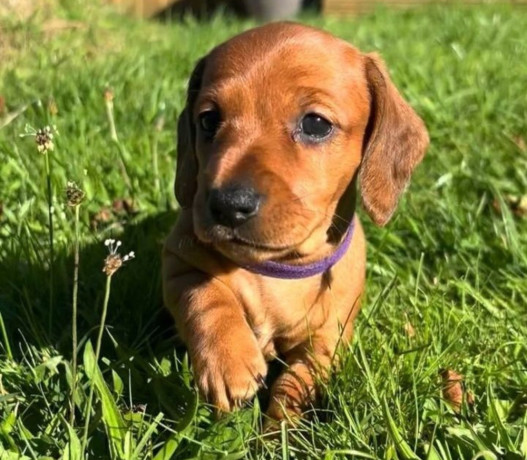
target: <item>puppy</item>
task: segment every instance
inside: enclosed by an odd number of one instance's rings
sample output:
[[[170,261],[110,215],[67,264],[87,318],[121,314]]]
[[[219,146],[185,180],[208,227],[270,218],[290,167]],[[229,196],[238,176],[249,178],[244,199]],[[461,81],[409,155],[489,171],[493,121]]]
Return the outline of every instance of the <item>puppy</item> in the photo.
[[[315,399],[315,382],[328,376],[339,343],[350,341],[364,288],[366,255],[364,232],[355,211],[357,185],[359,181],[363,207],[377,225],[387,224],[415,166],[423,159],[429,140],[424,123],[398,93],[378,56],[364,53],[328,33],[295,23],[273,23],[243,33],[218,46],[198,62],[190,78],[186,106],[179,117],[175,193],[182,209],[163,249],[164,301],[175,318],[177,329],[188,349],[198,387],[203,396],[221,411],[229,411],[254,396],[267,374],[267,362],[278,356],[288,365],[272,386],[268,415],[276,419],[302,413]]]

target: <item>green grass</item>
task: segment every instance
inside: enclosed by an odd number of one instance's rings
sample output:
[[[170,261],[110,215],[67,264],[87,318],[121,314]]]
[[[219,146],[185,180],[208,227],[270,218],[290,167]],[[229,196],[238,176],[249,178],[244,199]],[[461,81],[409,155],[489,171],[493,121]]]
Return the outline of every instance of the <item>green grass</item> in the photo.
[[[160,294],[160,246],[177,213],[172,188],[175,161],[174,136],[176,115],[183,105],[185,83],[194,62],[214,45],[253,24],[223,17],[201,24],[191,21],[181,24],[139,23],[72,0],[63,2],[54,17],[77,22],[75,28],[50,30],[49,17],[39,13],[23,24],[4,19],[0,25],[0,93],[6,104],[0,123],[0,311],[6,333],[0,328],[0,459],[80,458],[88,394],[93,384],[94,392],[86,455],[90,459],[125,458],[251,458],[516,459],[527,458],[527,221],[508,210],[506,195],[527,195],[527,92],[527,10],[488,5],[471,9],[453,6],[399,11],[380,10],[363,18],[345,20],[306,18],[367,50],[382,53],[396,83],[426,121],[432,145],[393,221],[384,229],[375,228],[364,215],[369,243],[368,292],[353,344],[342,351],[344,368],[322,387],[322,401],[309,420],[294,429],[285,427],[271,439],[260,433],[261,414],[259,403],[216,421],[211,408],[197,398],[185,352],[176,346],[171,320],[163,309]],[[80,208],[80,237],[78,383],[75,394],[76,414],[73,428],[69,423],[72,364],[71,320],[76,213],[66,206],[64,192],[68,179],[76,182],[88,195]],[[123,252],[135,251],[136,257],[113,276],[101,356],[96,367],[94,352],[107,280],[101,270],[107,253],[102,241],[111,236],[123,240]],[[37,128],[50,124],[57,125],[56,149],[49,153],[53,194],[54,260],[50,260],[45,156],[37,152],[33,137],[20,137],[27,125]],[[464,404],[459,415],[442,399],[440,369],[453,369],[465,376],[465,385],[475,396],[475,405]],[[107,87],[113,90],[117,141],[112,140],[103,94]],[[411,322],[416,333],[412,339],[403,330]],[[49,108],[52,100],[59,110],[54,116]],[[497,213],[493,202],[502,204]]]

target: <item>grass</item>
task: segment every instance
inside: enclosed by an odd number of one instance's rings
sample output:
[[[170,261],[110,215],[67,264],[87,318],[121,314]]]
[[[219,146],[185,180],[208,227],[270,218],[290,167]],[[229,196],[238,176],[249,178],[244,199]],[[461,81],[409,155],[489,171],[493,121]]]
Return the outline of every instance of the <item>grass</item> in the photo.
[[[527,10],[489,5],[474,8],[448,6],[399,11],[379,10],[365,17],[345,20],[306,18],[367,50],[382,53],[397,85],[426,121],[432,145],[393,221],[384,229],[375,228],[364,215],[369,242],[368,291],[366,304],[358,320],[355,341],[342,352],[344,368],[322,387],[322,403],[306,422],[293,429],[285,426],[271,439],[260,433],[261,412],[259,403],[216,421],[211,408],[197,398],[185,351],[176,346],[171,320],[163,309],[160,294],[160,246],[178,211],[173,195],[175,119],[183,104],[186,80],[194,62],[212,46],[253,24],[221,16],[206,23],[141,23],[115,16],[110,11],[63,0],[52,18],[41,12],[24,23],[3,19],[0,25],[0,95],[5,101],[0,120],[0,459],[89,459],[250,458],[516,459],[527,458],[527,220],[510,209],[508,195],[527,195],[527,101],[524,78],[527,73]],[[76,237],[75,210],[65,204],[64,190],[71,179],[87,193],[79,212],[78,335],[76,385],[72,381],[72,301]],[[123,252],[135,251],[136,257],[113,275],[100,356],[94,352],[108,278],[101,270],[107,253],[102,242],[111,237],[123,240]],[[56,124],[55,150],[49,154],[53,212],[53,259],[50,250],[46,169],[32,137],[20,137],[28,125],[35,128]],[[474,404],[468,404],[466,394],[458,414],[443,397],[440,371],[444,368],[463,374],[465,388],[474,395]],[[91,413],[85,455],[81,451],[87,411]],[[73,392],[76,410],[74,425],[70,423],[70,396]],[[113,131],[108,104],[108,88],[113,94]],[[94,388],[93,405],[86,407],[90,388]]]

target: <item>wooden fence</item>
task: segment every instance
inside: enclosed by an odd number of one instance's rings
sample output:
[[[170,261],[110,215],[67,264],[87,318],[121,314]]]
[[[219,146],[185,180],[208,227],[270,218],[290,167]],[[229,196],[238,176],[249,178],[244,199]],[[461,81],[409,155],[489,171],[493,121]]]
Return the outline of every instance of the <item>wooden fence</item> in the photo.
[[[488,3],[483,0],[322,0],[322,10],[324,14],[333,15],[351,15],[363,13],[373,9],[377,5],[382,4],[391,7],[410,7],[422,4],[455,3],[471,4],[475,5],[479,4]],[[106,0],[118,6],[121,10],[139,17],[152,17],[177,4],[184,4],[191,7],[199,9],[199,8],[212,7],[216,4],[232,3],[235,1],[239,6],[240,0]],[[509,3],[527,6],[527,0],[509,0],[501,3]]]

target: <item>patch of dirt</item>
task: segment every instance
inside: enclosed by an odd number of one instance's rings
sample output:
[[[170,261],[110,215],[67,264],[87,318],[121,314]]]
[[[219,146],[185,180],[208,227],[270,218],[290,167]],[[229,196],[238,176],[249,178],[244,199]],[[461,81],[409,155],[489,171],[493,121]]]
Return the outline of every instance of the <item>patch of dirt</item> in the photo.
[[[125,40],[122,33],[116,33],[111,28],[102,26],[102,20],[112,8],[98,2],[88,2],[83,8],[83,19],[79,21],[68,20],[61,17],[65,11],[58,0],[0,0],[0,62],[8,64],[0,69],[0,76],[2,71],[24,65],[24,61],[30,62],[33,52],[53,40],[57,39],[62,40],[64,35],[85,57],[99,56],[105,52],[119,52],[124,48]],[[97,32],[92,35],[86,33],[90,26]]]
[[[36,11],[36,9],[41,7],[42,1],[28,0],[3,0],[0,3],[0,17],[7,17],[20,20],[28,18],[32,14]]]

